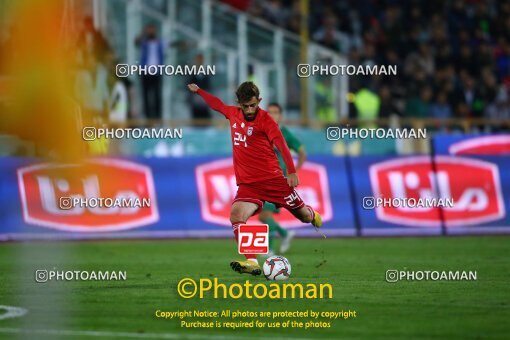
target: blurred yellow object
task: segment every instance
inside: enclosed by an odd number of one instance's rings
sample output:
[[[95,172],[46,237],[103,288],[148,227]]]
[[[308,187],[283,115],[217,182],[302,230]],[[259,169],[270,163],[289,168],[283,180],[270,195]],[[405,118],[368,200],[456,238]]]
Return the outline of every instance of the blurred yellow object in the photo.
[[[376,128],[377,126],[375,123],[369,122],[378,118],[380,105],[380,99],[378,95],[368,89],[365,88],[358,91],[355,95],[354,101],[354,105],[358,113],[358,118],[361,120],[366,121],[366,123],[361,123],[359,127],[366,128]]]
[[[63,25],[64,1],[21,0],[10,3],[9,12],[11,16],[10,21],[13,23],[9,33],[11,37],[11,49],[0,51],[5,62],[6,72],[10,77],[10,82],[6,90],[6,94],[9,104],[2,116],[2,132],[16,136],[21,139],[35,143],[40,155],[49,155],[61,159],[80,159],[85,151],[81,138],[81,119],[78,104],[73,98],[72,65],[75,59],[75,51],[63,41]]]
[[[355,141],[351,141],[348,145],[348,152],[350,156],[357,156],[361,154],[362,148],[362,142],[359,140],[353,140]]]
[[[87,141],[87,143],[89,150],[90,155],[104,155],[108,154],[108,152],[110,141],[104,137],[102,137],[91,141]]]
[[[352,140],[347,143],[340,141],[335,142],[332,149],[333,154],[339,156],[348,154],[352,156],[360,155],[362,150],[362,145],[361,141],[357,140]]]
[[[346,98],[347,102],[352,103],[354,102],[356,97],[354,93],[350,92],[349,92],[346,94]]]
[[[333,104],[333,93],[331,87],[327,85],[320,82],[315,83],[315,95],[319,98],[317,101],[316,114],[319,120],[324,123],[334,123],[336,120],[336,115],[335,110]]]
[[[334,143],[332,150],[334,155],[338,155],[337,156],[346,154],[346,147],[344,142],[342,141],[338,141]]]

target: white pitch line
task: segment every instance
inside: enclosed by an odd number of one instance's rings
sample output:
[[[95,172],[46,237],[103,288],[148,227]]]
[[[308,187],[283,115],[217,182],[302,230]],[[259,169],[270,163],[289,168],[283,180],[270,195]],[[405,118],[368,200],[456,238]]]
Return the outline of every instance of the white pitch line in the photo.
[[[0,315],[0,320],[24,316],[24,315],[28,313],[28,310],[23,308],[10,306],[0,305],[0,310],[6,310],[6,313]]]
[[[144,333],[122,332],[100,331],[83,331],[63,330],[41,329],[2,328],[1,328],[0,329],[0,333],[21,334],[40,334],[45,335],[68,336],[79,336],[102,337],[112,337],[135,338],[149,338],[172,339],[212,339],[216,340],[231,339],[260,339],[256,337],[243,337],[238,335],[234,336],[191,335],[170,333]],[[292,337],[293,340],[307,340],[310,338],[298,338]],[[290,339],[288,338],[283,338],[271,337],[272,340],[283,339]]]

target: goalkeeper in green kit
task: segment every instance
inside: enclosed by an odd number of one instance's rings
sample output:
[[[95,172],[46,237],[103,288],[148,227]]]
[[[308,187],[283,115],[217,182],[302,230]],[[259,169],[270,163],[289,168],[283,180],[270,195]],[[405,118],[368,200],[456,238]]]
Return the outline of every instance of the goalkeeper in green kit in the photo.
[[[291,241],[295,234],[295,231],[288,231],[279,225],[274,218],[274,214],[279,212],[279,210],[273,203],[265,202],[259,215],[259,219],[261,222],[269,225],[269,252],[267,256],[275,255],[273,246],[275,237],[278,233],[282,239],[280,247],[280,253],[285,253],[290,247]],[[298,161],[296,167],[296,172],[300,169],[305,161],[307,156],[304,147],[298,139],[285,127],[280,125],[282,118],[282,109],[280,105],[276,103],[270,103],[267,108],[267,111],[270,115],[280,127],[280,129],[289,149],[295,151],[298,155]],[[287,175],[287,171],[285,163],[282,157],[277,149],[274,150],[277,156],[284,175]]]

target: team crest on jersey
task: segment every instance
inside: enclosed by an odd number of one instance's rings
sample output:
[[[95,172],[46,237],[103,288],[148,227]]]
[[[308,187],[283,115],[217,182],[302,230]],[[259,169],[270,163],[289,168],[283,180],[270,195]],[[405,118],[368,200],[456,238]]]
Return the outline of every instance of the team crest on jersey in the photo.
[[[247,135],[250,136],[252,135],[253,131],[253,127],[248,127],[247,131]]]

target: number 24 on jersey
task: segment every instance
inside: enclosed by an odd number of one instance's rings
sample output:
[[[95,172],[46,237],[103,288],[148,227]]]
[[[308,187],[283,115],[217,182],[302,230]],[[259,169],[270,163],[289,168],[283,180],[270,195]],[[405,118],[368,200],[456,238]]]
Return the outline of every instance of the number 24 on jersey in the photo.
[[[244,147],[247,147],[246,139],[246,135],[244,135],[238,132],[235,132],[234,135],[234,145],[242,145],[242,143],[244,143]]]

